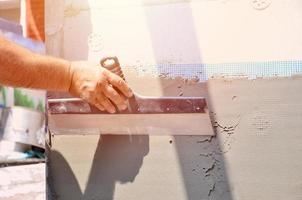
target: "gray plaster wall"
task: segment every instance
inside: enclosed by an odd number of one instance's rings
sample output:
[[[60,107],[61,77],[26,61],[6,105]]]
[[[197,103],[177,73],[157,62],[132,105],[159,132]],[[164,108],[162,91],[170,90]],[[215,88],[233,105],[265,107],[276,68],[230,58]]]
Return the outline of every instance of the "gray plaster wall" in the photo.
[[[48,152],[48,182],[51,187],[51,195],[53,199],[96,199],[139,200],[143,199],[204,200],[273,200],[277,199],[296,200],[302,199],[302,155],[301,117],[302,110],[300,90],[302,86],[301,76],[295,76],[284,78],[260,78],[251,80],[236,78],[214,78],[205,83],[178,78],[172,80],[155,76],[126,73],[126,78],[133,90],[143,94],[164,95],[207,96],[212,121],[217,137],[194,136],[163,136],[143,135],[139,136],[59,135],[52,133],[51,142],[52,146]],[[54,0],[46,2],[46,45],[48,53],[72,60],[90,60],[98,62],[102,55],[117,55],[123,65],[144,73],[160,71],[155,66],[162,64],[180,64],[259,62],[287,60],[300,60],[302,56],[301,33],[301,0],[271,0],[267,7],[259,9],[249,0],[209,1],[196,0],[190,1],[124,1],[119,3],[112,1],[89,1]],[[180,69],[194,76],[208,71],[202,67],[199,71],[192,71],[188,68]]]
[[[53,135],[51,149],[48,154],[49,158],[49,182],[53,189],[53,196],[59,199],[175,199],[185,200],[214,199],[222,200],[261,199],[265,200],[282,199],[299,200],[302,196],[302,176],[300,172],[302,165],[301,154],[302,150],[301,141],[302,95],[298,92],[301,88],[302,77],[293,78],[259,79],[256,80],[220,79],[210,80],[207,85],[187,83],[179,80],[162,81],[163,90],[166,95],[171,95],[178,92],[180,85],[184,90],[184,95],[198,95],[205,94],[208,98],[213,122],[217,135],[213,137],[201,136],[154,136],[150,135],[132,136],[124,135],[118,136],[102,135]],[[133,87],[136,91],[142,86]]]

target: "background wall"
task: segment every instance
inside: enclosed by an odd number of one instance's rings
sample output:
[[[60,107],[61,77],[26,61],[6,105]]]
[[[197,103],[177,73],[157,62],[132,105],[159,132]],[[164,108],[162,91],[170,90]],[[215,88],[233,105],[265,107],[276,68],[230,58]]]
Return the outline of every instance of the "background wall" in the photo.
[[[269,1],[235,0],[224,1],[220,0],[210,1],[197,0],[187,1],[145,1],[141,0],[131,1],[74,1],[70,0],[62,1],[57,0],[46,5],[47,25],[46,30],[48,51],[72,60],[92,60],[97,62],[101,56],[110,54],[117,55],[124,66],[131,66],[142,72],[159,73],[169,73],[178,75],[195,76],[204,79],[217,73],[232,74],[256,74],[260,76],[272,74],[288,74],[281,69],[293,68],[301,72],[301,66],[290,62],[283,64],[275,61],[297,61],[301,59],[302,46],[301,41],[301,1],[279,0]],[[263,8],[258,6],[257,2],[263,2]],[[263,64],[257,67],[257,63]],[[274,61],[271,65],[270,61]]]

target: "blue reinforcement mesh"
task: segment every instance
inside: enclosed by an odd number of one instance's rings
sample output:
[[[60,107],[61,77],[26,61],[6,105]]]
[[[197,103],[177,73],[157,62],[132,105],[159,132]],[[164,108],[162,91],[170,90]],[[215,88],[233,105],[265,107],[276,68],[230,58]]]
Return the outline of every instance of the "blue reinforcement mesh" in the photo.
[[[276,61],[254,62],[223,63],[213,64],[167,64],[151,65],[142,67],[138,67],[137,70],[140,74],[150,73],[156,75],[163,75],[169,77],[175,77],[180,76],[186,78],[199,78],[200,81],[205,81],[209,78],[216,75],[237,76],[246,76],[251,79],[254,79],[258,77],[273,77],[275,76],[286,77],[298,74],[302,74],[302,60],[292,60],[288,61]]]

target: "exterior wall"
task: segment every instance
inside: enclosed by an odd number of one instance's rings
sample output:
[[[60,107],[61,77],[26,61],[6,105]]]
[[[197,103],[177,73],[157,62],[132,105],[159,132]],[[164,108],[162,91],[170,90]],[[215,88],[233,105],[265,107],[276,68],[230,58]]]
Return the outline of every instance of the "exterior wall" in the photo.
[[[301,155],[301,138],[302,95],[298,92],[301,88],[302,82],[301,76],[293,78],[259,79],[253,81],[244,79],[216,79],[208,81],[207,85],[187,83],[181,80],[162,80],[164,95],[175,95],[179,93],[179,86],[184,89],[184,95],[206,95],[212,112],[213,125],[216,129],[216,137],[198,136],[182,136],[122,135],[118,136],[102,135],[53,135],[52,140],[52,149],[48,152],[50,184],[57,199],[137,199],[171,199],[175,200],[192,199],[246,200],[261,199],[265,200],[284,199],[298,200],[302,197],[301,183],[302,177],[300,171],[302,166]],[[146,78],[133,77],[131,83],[135,91],[150,94],[152,84],[142,86]],[[128,75],[127,80],[132,77]]]
[[[302,79],[294,74],[301,72],[299,62],[302,57],[301,0],[274,0],[262,7],[252,1],[235,0],[223,1],[204,1],[200,0],[186,1],[124,1],[120,2],[106,1],[52,1],[46,0],[46,42],[48,53],[72,60],[88,60],[98,61],[100,57],[109,54],[118,56],[126,72],[126,79],[136,92],[153,95],[178,95],[180,91],[189,96],[207,96],[212,121],[217,133],[217,137],[193,136],[115,136],[53,135],[51,148],[48,153],[49,159],[49,179],[54,199],[182,199],[198,200],[213,199],[225,200],[258,199],[268,200],[281,199],[297,200],[302,198],[301,177],[301,125],[302,107],[300,94]],[[226,66],[223,78],[210,79],[216,73],[207,73],[214,68],[218,72]],[[273,61],[269,73],[254,64],[260,62],[267,66],[266,61]],[[197,78],[191,81],[184,78],[168,79],[163,77],[169,76],[174,77],[179,75]],[[252,78],[251,74],[263,76],[257,79],[246,79],[238,77],[243,75]],[[291,76],[286,78],[267,78],[274,75]],[[211,79],[207,83],[195,83],[199,80]],[[280,65],[281,61],[288,61],[289,65]],[[288,69],[293,69],[290,74]]]
[[[92,60],[98,62],[101,56],[115,54],[125,66],[132,66],[140,70],[161,72],[160,65],[168,66],[172,64],[182,65],[181,71],[190,68],[190,74],[207,73],[213,66],[206,67],[205,69],[197,64],[220,64],[213,68],[222,68],[221,64],[267,62],[268,61],[293,61],[301,59],[302,48],[300,44],[301,38],[301,1],[279,0],[274,1],[266,8],[262,10],[255,9],[251,1],[240,0],[220,1],[210,1],[194,0],[189,2],[185,1],[174,1],[168,0],[163,3],[156,1],[124,1],[120,2],[108,1],[67,1],[57,0],[46,3],[46,21],[47,25],[46,32],[48,39],[47,43],[48,53],[59,54],[69,60]],[[243,67],[236,72],[223,70],[229,74],[249,73]],[[281,74],[281,72],[272,72],[271,74]],[[172,72],[177,74],[177,69]]]

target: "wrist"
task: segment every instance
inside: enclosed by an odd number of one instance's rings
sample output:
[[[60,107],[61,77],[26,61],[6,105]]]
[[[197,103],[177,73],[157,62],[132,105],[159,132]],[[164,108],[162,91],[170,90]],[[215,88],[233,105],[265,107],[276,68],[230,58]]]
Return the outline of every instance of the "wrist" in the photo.
[[[50,77],[44,81],[48,84],[45,87],[45,89],[56,91],[61,91],[68,92],[72,81],[72,73],[73,71],[71,66],[71,62],[63,59],[44,56],[42,62],[40,62],[41,66],[40,70],[44,70],[42,71],[47,74],[46,77]]]
[[[68,92],[70,93],[72,89],[72,85],[74,76],[74,67],[71,61],[68,61],[68,76],[67,80],[68,78],[68,83],[67,92]]]

